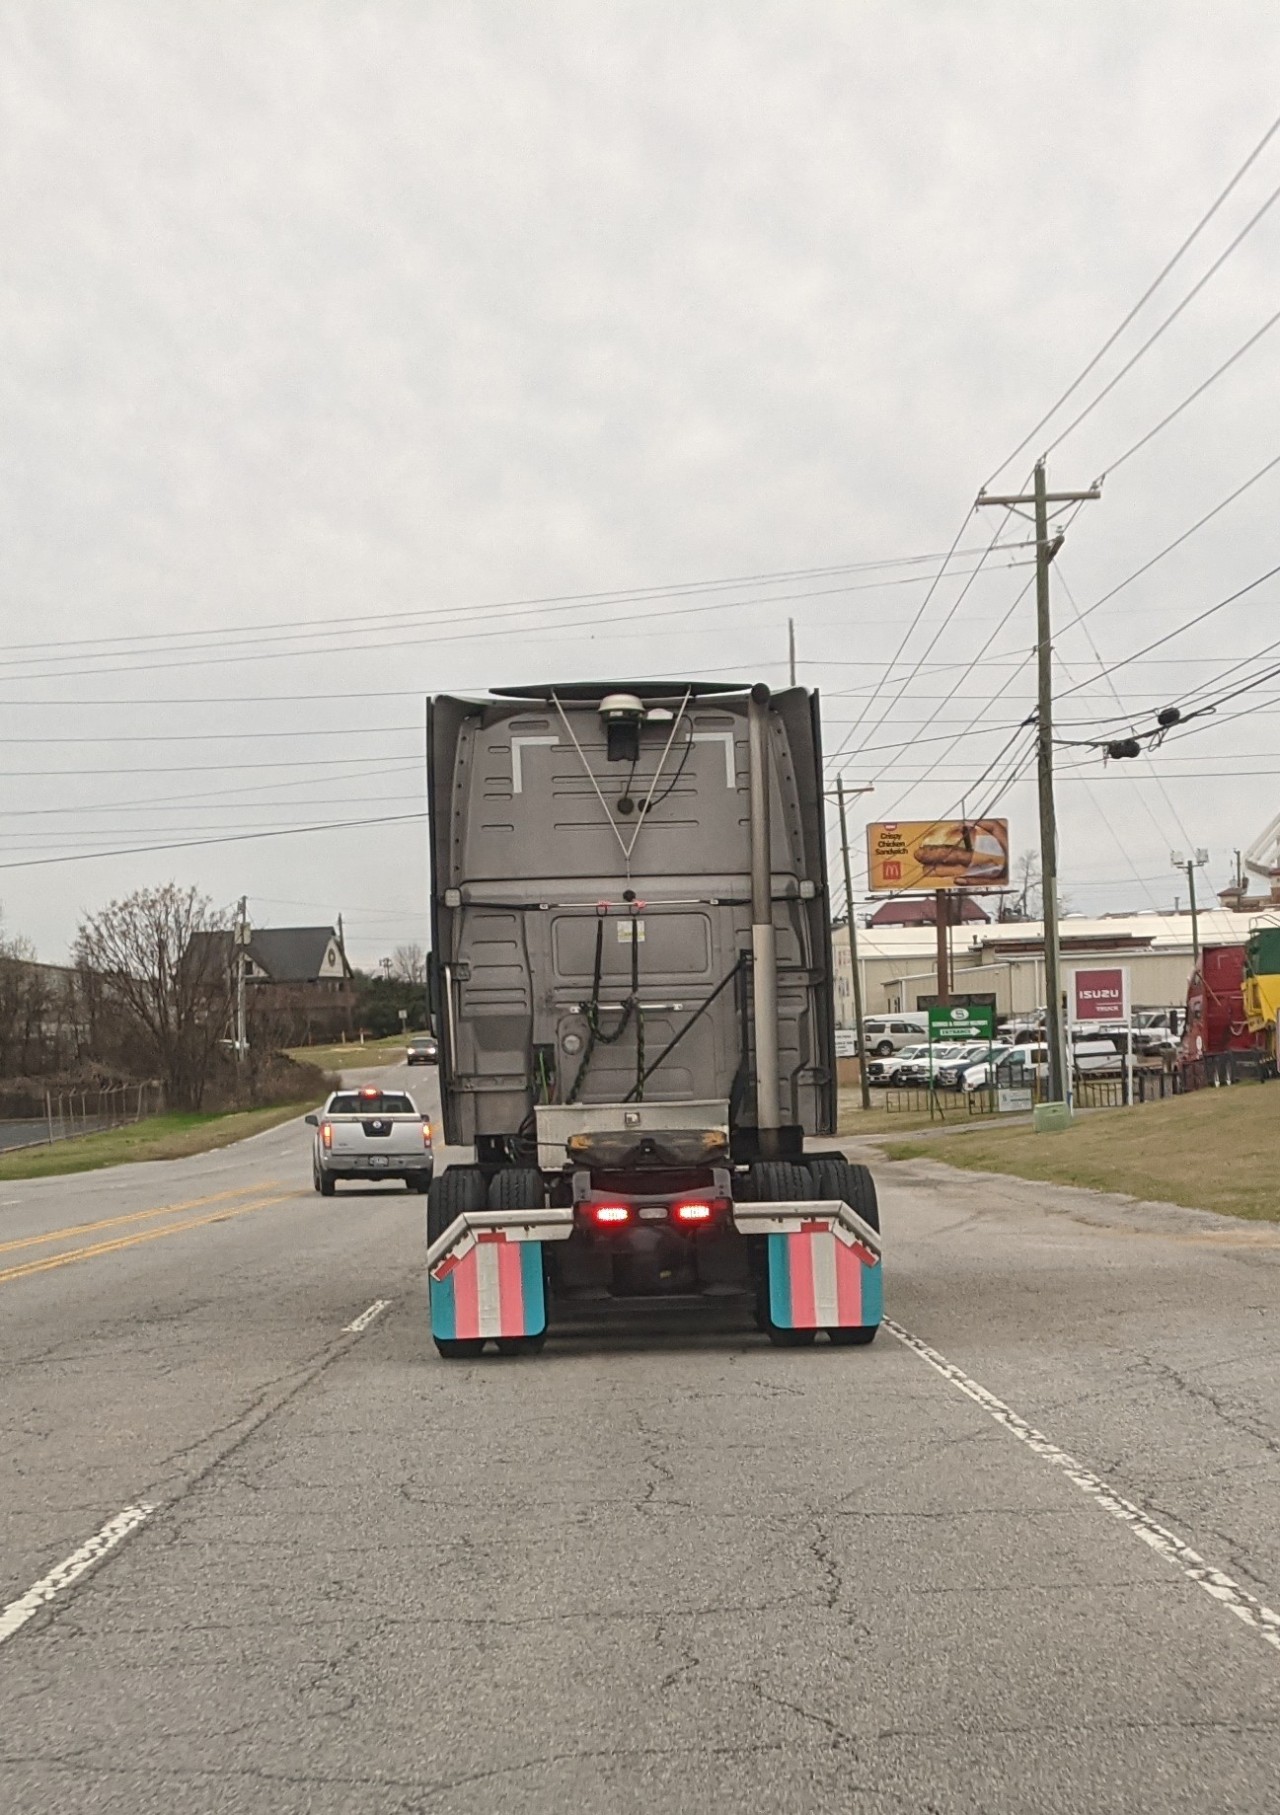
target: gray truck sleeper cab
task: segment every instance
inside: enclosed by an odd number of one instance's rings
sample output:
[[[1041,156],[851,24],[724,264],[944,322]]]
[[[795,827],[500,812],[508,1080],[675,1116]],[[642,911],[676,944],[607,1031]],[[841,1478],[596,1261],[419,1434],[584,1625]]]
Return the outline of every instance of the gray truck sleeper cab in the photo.
[[[429,1205],[430,1262],[460,1264],[444,1238],[465,1219],[475,1239],[535,1239],[520,1213],[546,1212],[538,1236],[544,1287],[560,1312],[581,1299],[747,1295],[769,1333],[766,1235],[744,1235],[747,1203],[852,1201],[863,1234],[877,1227],[871,1179],[837,1154],[804,1158],[803,1137],[834,1133],[836,1101],[829,920],[818,698],[799,688],[774,696],[733,683],[617,683],[513,690],[482,701],[440,697],[428,704],[433,937],[431,977],[446,1141],[473,1148],[474,1162],[438,1174]],[[536,1290],[527,1254],[524,1295]]]

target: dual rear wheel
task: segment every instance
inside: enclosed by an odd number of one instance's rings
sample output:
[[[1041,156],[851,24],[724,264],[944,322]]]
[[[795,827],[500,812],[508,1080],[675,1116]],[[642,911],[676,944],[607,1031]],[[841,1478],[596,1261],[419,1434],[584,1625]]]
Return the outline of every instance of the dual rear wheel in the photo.
[[[452,1166],[437,1176],[429,1187],[427,1214],[428,1246],[435,1242],[461,1214],[482,1210],[528,1209],[543,1203],[543,1180],[537,1168],[521,1167],[501,1168],[487,1182],[480,1167]],[[442,1359],[470,1360],[481,1356],[485,1347],[485,1339],[432,1338]],[[513,1356],[539,1353],[545,1342],[545,1331],[537,1335],[494,1339],[500,1355]]]
[[[817,1156],[803,1162],[783,1161],[758,1161],[752,1168],[753,1197],[759,1203],[836,1200],[849,1204],[869,1226],[879,1232],[880,1222],[874,1181],[868,1169],[839,1156]],[[770,1314],[767,1276],[761,1280],[757,1314],[758,1323],[775,1347],[810,1347],[819,1333],[814,1328],[796,1328],[775,1324]],[[879,1325],[829,1327],[826,1333],[833,1346],[865,1346],[874,1341]]]

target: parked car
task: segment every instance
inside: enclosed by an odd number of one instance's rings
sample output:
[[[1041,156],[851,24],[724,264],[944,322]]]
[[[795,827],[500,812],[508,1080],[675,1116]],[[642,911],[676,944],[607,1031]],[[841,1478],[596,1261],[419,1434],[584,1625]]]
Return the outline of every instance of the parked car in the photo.
[[[437,1064],[439,1060],[439,1049],[437,1039],[431,1035],[420,1035],[412,1038],[408,1043],[406,1051],[406,1061],[408,1065],[421,1064]]]
[[[928,1050],[927,1043],[905,1047],[900,1051],[884,1057],[869,1060],[867,1066],[868,1084],[882,1086],[895,1084],[902,1067],[923,1056],[927,1056]]]
[[[322,1112],[306,1115],[305,1122],[316,1129],[313,1144],[313,1182],[315,1190],[325,1196],[333,1196],[339,1179],[373,1181],[398,1178],[411,1190],[427,1193],[434,1173],[431,1125],[407,1094],[370,1085],[357,1090],[340,1090],[330,1096]]]
[[[931,1077],[936,1075],[940,1067],[958,1062],[966,1052],[966,1048],[958,1044],[948,1044],[925,1048],[922,1055],[900,1068],[896,1082],[904,1086],[928,1087]]]
[[[997,1070],[1003,1061],[1016,1053],[1017,1049],[1006,1042],[999,1042],[992,1045],[989,1052],[985,1050],[961,1068],[955,1087],[965,1092],[986,1088],[990,1081],[993,1068]]]
[[[928,1033],[928,1019],[926,1014],[899,1014],[894,1016],[866,1018],[863,1024],[866,1051],[878,1057],[886,1056],[925,1039]]]
[[[960,1089],[967,1071],[978,1062],[987,1060],[990,1048],[987,1041],[968,1042],[954,1058],[949,1058],[935,1069],[935,1082],[939,1089]]]

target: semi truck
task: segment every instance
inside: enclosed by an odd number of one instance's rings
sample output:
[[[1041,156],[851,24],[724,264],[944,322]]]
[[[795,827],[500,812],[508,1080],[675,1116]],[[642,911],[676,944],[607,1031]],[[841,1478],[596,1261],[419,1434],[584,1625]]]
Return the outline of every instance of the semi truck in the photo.
[[[438,1171],[428,1197],[427,1260],[433,1341],[444,1359],[537,1351],[551,1326],[627,1304],[730,1310],[779,1345],[870,1343],[882,1319],[882,1270],[877,1199],[871,1174],[822,1142],[835,1134],[837,1100],[830,921],[819,703],[814,692],[702,679],[533,686],[427,702],[432,945],[429,980],[446,1142],[467,1157]]]

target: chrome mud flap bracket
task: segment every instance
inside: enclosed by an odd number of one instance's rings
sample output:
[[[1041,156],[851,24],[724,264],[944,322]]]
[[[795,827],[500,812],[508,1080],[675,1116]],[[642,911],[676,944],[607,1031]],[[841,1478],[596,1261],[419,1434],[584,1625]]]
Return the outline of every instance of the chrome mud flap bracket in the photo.
[[[527,1210],[479,1211],[462,1213],[428,1249],[427,1262],[432,1333],[437,1339],[449,1341],[541,1336],[547,1323],[542,1243],[568,1239],[573,1229],[573,1209],[540,1208]]]
[[[734,1204],[733,1221],[740,1234],[767,1237],[768,1316],[779,1329],[875,1328],[883,1317],[883,1273],[880,1235],[852,1207],[839,1200],[805,1202]]]

